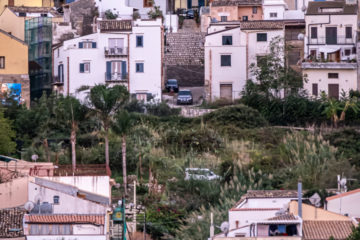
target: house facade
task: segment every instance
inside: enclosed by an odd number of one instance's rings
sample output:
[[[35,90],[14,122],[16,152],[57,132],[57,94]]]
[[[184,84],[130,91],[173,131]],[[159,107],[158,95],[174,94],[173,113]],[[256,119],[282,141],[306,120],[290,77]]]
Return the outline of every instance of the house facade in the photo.
[[[262,0],[256,0],[252,1],[240,0],[229,1],[223,0],[214,0],[210,5],[210,15],[213,21],[219,21],[223,22],[230,21],[245,21],[262,20],[264,17],[264,12],[262,4]]]
[[[304,88],[310,96],[317,97],[323,92],[333,98],[338,99],[342,91],[348,92],[352,89],[358,89],[357,78],[356,47],[357,13],[357,9],[356,5],[341,1],[331,2],[325,1],[323,2],[310,2],[305,16],[306,28],[304,46],[305,62],[302,63],[303,74],[305,79],[304,84]]]
[[[100,21],[98,24],[98,32],[93,34],[88,35],[66,41],[60,46],[53,49],[54,59],[54,90],[65,95],[72,95],[84,100],[86,96],[85,92],[76,92],[81,86],[93,86],[97,84],[110,84],[108,85],[120,84],[126,86],[131,94],[138,99],[146,101],[152,98],[161,99],[162,73],[162,56],[163,52],[162,35],[163,27],[160,19],[148,21],[114,20]]]
[[[287,8],[287,6],[284,0],[264,0],[263,5],[263,19],[266,20],[280,20],[284,19],[284,15],[285,11]]]

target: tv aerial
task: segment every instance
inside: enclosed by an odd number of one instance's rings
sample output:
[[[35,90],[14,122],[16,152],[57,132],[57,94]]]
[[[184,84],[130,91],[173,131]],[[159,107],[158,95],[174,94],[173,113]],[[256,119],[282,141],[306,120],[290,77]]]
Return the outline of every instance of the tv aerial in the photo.
[[[316,207],[320,207],[321,205],[321,198],[318,193],[314,193],[309,199],[312,205],[314,205]]]

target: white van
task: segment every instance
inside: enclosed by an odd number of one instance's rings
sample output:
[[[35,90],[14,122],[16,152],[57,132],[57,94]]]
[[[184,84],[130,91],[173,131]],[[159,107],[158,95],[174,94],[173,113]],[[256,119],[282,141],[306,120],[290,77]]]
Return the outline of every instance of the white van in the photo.
[[[221,177],[213,173],[213,172],[206,168],[186,168],[185,171],[185,180],[191,180],[189,179],[200,180],[206,180],[210,181],[213,180],[217,180],[221,179]]]

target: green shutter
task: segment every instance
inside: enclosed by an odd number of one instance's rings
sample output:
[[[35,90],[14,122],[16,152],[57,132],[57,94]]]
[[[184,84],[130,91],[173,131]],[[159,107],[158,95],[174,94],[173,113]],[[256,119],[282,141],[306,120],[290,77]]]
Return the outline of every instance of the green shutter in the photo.
[[[126,61],[122,61],[122,67],[121,65],[122,71],[122,78],[125,79],[127,74],[127,66]]]
[[[80,65],[80,73],[84,73],[84,64],[82,62]]]
[[[79,42],[79,48],[83,48],[83,42]]]
[[[106,64],[106,79],[107,81],[111,80],[111,61],[107,61]]]
[[[96,42],[92,42],[92,48],[96,48],[97,44]]]

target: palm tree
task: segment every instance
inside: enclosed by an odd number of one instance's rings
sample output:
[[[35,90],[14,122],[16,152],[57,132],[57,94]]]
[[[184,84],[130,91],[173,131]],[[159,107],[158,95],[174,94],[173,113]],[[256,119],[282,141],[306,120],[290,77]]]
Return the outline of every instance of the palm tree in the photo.
[[[337,128],[339,120],[338,113],[338,111],[342,109],[340,106],[340,102],[335,99],[331,98],[328,98],[325,104],[325,110],[324,108],[323,114],[326,114],[327,117],[330,118],[332,123],[335,128]]]
[[[126,87],[118,85],[111,87],[104,85],[95,85],[90,91],[89,97],[91,106],[93,111],[101,123],[104,131],[105,149],[105,154],[106,166],[109,167],[109,143],[108,139],[109,131],[113,121],[113,115],[121,108],[125,105],[129,98],[129,94]]]
[[[133,124],[131,119],[132,119],[128,112],[126,110],[120,111],[119,111],[115,118],[116,120],[113,126],[113,131],[122,137],[122,161],[123,177],[123,181],[124,185],[125,195],[127,194],[127,181],[126,152],[126,137],[130,130]]]
[[[70,128],[70,137],[72,157],[72,168],[74,172],[76,168],[76,144],[77,132],[79,128],[79,123],[85,120],[87,111],[87,107],[81,104],[79,100],[70,96],[64,97],[66,98],[61,97],[58,102],[57,113],[57,120],[61,125],[65,125],[65,128]]]
[[[359,107],[357,105],[357,99],[358,98],[354,97],[346,100],[344,108],[342,110],[340,117],[340,121],[345,121],[345,116],[346,112],[350,107],[356,114],[359,111]]]

